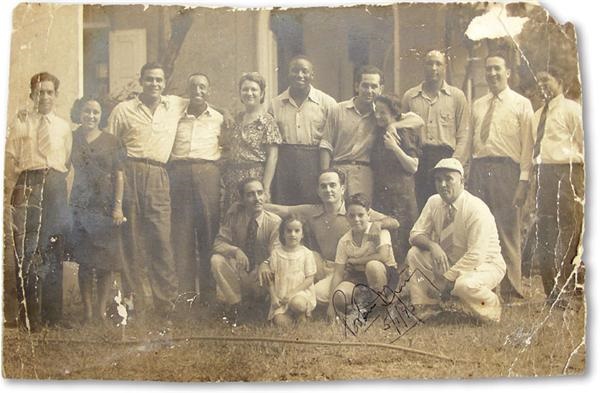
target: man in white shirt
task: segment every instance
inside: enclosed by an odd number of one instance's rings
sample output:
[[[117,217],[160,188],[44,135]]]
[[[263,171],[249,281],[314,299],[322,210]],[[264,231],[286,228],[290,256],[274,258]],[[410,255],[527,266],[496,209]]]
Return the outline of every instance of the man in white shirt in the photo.
[[[289,63],[288,74],[289,88],[272,100],[269,111],[276,119],[283,141],[279,148],[279,156],[285,159],[278,160],[273,183],[273,201],[278,204],[291,205],[318,203],[319,200],[314,188],[314,184],[319,175],[320,156],[319,145],[324,133],[325,124],[330,112],[334,109],[336,102],[332,97],[312,86],[312,82],[314,78],[314,68],[309,59],[303,56],[296,56]]]
[[[490,92],[473,103],[471,122],[471,129],[473,133],[473,159],[467,189],[485,202],[495,217],[503,255],[507,265],[507,277],[501,285],[501,294],[506,301],[514,297],[522,297],[521,272],[521,257],[520,208],[524,203],[529,185],[529,181],[533,143],[532,130],[533,108],[528,99],[510,89],[508,82],[510,71],[502,55],[492,54],[486,58],[486,78]]]
[[[163,319],[168,317],[173,307],[173,302],[177,296],[177,285],[171,240],[171,203],[169,190],[170,186],[166,167],[174,142],[178,122],[184,112],[187,101],[175,96],[162,94],[166,84],[164,67],[157,63],[147,63],[141,68],[139,81],[143,90],[138,97],[120,103],[113,110],[109,118],[107,131],[120,139],[127,151],[127,159],[124,166],[125,181],[122,205],[124,214],[128,220],[120,229],[123,242],[124,264],[122,274],[125,295],[134,297],[134,304],[138,319],[143,320],[150,310],[150,303],[154,308],[154,316]],[[146,288],[149,281],[153,298],[146,297]]]
[[[554,302],[561,293],[572,293],[576,279],[570,276],[576,267],[574,259],[580,246],[583,220],[584,186],[583,134],[581,105],[563,96],[563,71],[551,66],[547,70],[537,73],[537,80],[546,104],[535,113],[533,130],[534,146],[533,158],[537,183],[536,194],[537,219],[536,224],[536,251],[545,291],[549,301]]]
[[[366,65],[358,69],[355,78],[355,89],[356,95],[348,100],[338,103],[330,113],[325,124],[325,131],[320,144],[321,171],[332,166],[344,172],[346,177],[346,188],[348,195],[363,193],[371,200],[373,196],[373,173],[370,166],[370,156],[375,137],[376,120],[374,114],[374,99],[383,91],[383,72],[374,66]]]
[[[169,164],[169,173],[172,209],[172,234],[174,255],[179,285],[178,291],[183,300],[194,297],[197,293],[196,280],[199,280],[200,289],[205,295],[210,289],[210,256],[212,245],[218,230],[220,212],[219,208],[220,194],[220,170],[217,163],[221,157],[219,139],[224,120],[221,114],[207,103],[210,92],[210,82],[206,74],[196,73],[188,77],[188,92],[190,101],[185,112],[179,121]]]
[[[432,171],[438,194],[430,197],[410,234],[410,242],[412,246],[407,257],[410,275],[408,286],[417,317],[423,320],[440,312],[439,304],[451,295],[456,296],[466,312],[486,321],[498,322],[501,315],[501,302],[493,290],[501,281],[506,271],[506,266],[502,256],[494,217],[484,202],[464,189],[464,170],[459,161],[453,158],[441,159]]]
[[[67,188],[66,179],[70,165],[70,156],[72,144],[72,133],[69,123],[54,114],[55,101],[58,95],[59,81],[54,75],[44,72],[32,76],[30,83],[30,97],[34,104],[34,111],[19,117],[9,129],[6,151],[7,156],[6,181],[7,193],[12,193],[11,200],[13,229],[9,245],[16,258],[17,296],[19,311],[19,323],[30,331],[38,330],[42,323],[55,324],[60,321],[62,312],[62,263],[65,239],[70,229],[71,220],[67,204]],[[37,255],[42,255],[39,262]]]
[[[423,137],[422,155],[419,160],[418,170],[415,177],[417,204],[420,212],[430,196],[435,194],[435,188],[429,172],[441,158],[455,157],[465,165],[469,159],[469,136],[468,132],[469,108],[465,95],[460,89],[450,85],[445,80],[447,63],[445,54],[438,50],[433,50],[427,53],[423,67],[424,73],[424,78],[423,82],[407,91],[402,98],[402,112],[416,112],[425,122]]]

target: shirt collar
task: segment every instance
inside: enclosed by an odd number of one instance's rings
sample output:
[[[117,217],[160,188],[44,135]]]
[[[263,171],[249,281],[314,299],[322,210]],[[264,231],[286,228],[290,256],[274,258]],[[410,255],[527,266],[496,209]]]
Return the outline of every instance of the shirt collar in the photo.
[[[42,114],[38,112],[35,113],[36,116],[40,121],[45,118],[51,124],[56,117],[56,114],[52,111],[46,114]]]
[[[313,218],[317,218],[326,214],[323,204],[318,204],[320,205],[315,205],[319,207],[319,211],[313,215]],[[343,200],[339,208],[336,213],[336,215],[346,216],[345,202]]]
[[[162,105],[168,110],[169,108],[169,101],[167,97],[162,95],[161,94],[160,104],[158,105]],[[145,106],[145,105],[141,100],[139,97],[141,95],[137,95],[135,98],[137,105],[137,107]]]
[[[372,111],[366,114],[361,114],[355,104],[357,98],[356,96],[348,100],[343,103],[345,108],[353,111],[362,118],[367,117],[374,113],[374,103],[373,106]]]
[[[192,118],[194,119],[199,118],[204,116],[211,117],[214,115],[214,109],[210,107],[211,106],[207,104],[207,106],[205,110],[197,117],[188,113],[188,111],[189,103],[184,113],[184,117],[187,118]]]
[[[492,92],[488,93],[490,94],[490,100],[495,97],[497,97],[500,101],[504,101],[511,91],[510,87],[507,86],[506,88],[496,95],[495,96]]]
[[[311,100],[317,104],[321,105],[321,98],[318,94],[316,89],[311,85],[307,99]],[[282,95],[282,99],[285,100],[290,101],[293,99],[292,98],[290,94],[290,88],[288,87],[284,92]]]
[[[564,96],[562,93],[553,98],[548,102],[548,110],[553,110],[557,105],[564,100]]]
[[[458,205],[465,196],[466,191],[467,190],[463,189],[455,201],[450,204],[449,204],[444,201],[444,207],[450,206],[451,205],[456,211]]]
[[[418,87],[413,94],[413,98],[418,96],[419,95],[423,95],[424,91],[424,82],[422,82],[422,83],[418,85]],[[449,96],[451,95],[449,91],[449,86],[445,80],[442,83],[440,90],[443,93]]]
[[[259,227],[260,227],[262,222],[263,222],[263,218],[265,214],[265,213],[264,209],[259,215],[255,217],[249,216],[247,217],[249,218],[248,222],[252,221],[250,220],[254,220],[257,222],[258,226]]]

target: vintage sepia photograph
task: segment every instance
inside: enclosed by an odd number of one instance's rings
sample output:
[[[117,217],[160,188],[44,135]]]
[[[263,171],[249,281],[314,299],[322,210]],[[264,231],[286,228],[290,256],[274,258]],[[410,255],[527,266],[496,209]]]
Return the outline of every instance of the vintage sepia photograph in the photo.
[[[584,251],[585,180],[582,81],[577,27],[535,1],[514,2],[411,2],[283,7],[170,4],[17,3],[12,10],[10,46],[4,153],[2,376],[10,380],[102,380],[190,382],[470,379],[585,375],[588,361],[588,287]]]

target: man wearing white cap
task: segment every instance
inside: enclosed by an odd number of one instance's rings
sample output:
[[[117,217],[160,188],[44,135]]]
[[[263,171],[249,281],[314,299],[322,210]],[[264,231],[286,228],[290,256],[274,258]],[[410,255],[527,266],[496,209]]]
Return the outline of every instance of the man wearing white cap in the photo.
[[[465,311],[485,321],[499,322],[501,311],[501,302],[493,290],[502,280],[506,271],[506,265],[502,256],[494,217],[485,203],[464,189],[464,171],[460,162],[453,158],[446,158],[439,161],[432,171],[438,194],[430,197],[410,234],[410,243],[413,247],[409,251],[407,258],[410,274],[408,285],[412,302],[415,306],[417,316],[423,320],[441,311],[439,304],[452,295],[458,298]]]

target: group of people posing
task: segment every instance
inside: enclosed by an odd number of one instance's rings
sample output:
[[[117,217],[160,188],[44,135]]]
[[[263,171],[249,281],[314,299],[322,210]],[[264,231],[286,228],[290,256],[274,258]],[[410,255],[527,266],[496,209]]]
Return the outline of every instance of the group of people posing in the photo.
[[[314,70],[309,58],[298,56],[289,61],[289,87],[265,106],[266,80],[255,71],[242,75],[237,89],[245,110],[234,117],[208,102],[211,89],[209,76],[199,73],[188,76],[188,99],[165,94],[165,69],[158,63],[143,65],[139,81],[143,91],[136,97],[116,105],[105,124],[100,100],[85,97],[74,102],[71,118],[79,127],[73,132],[68,122],[53,114],[60,80],[45,71],[32,77],[29,91],[35,110],[19,115],[10,129],[7,142],[7,185],[11,186],[12,232],[9,242],[16,262],[20,324],[30,330],[61,322],[61,263],[68,248],[79,265],[79,283],[86,322],[105,317],[112,295],[113,272],[120,272],[123,293],[137,320],[173,318],[174,312],[214,293],[228,320],[237,320],[244,310],[263,310],[276,325],[288,325],[306,318],[322,302],[330,318],[346,313],[358,283],[383,296],[406,284],[415,315],[422,320],[440,312],[440,302],[456,301],[466,312],[486,321],[500,321],[502,303],[524,296],[521,284],[521,237],[519,208],[523,205],[532,180],[537,182],[536,250],[547,296],[552,302],[565,293],[580,239],[583,211],[583,136],[580,104],[563,97],[561,71],[550,67],[535,75],[546,104],[534,113],[531,102],[508,87],[510,68],[501,54],[490,54],[484,61],[489,92],[470,106],[461,90],[445,82],[446,55],[434,49],[424,58],[424,81],[400,97],[384,93],[384,75],[376,66],[360,66],[354,77],[355,96],[339,103],[312,85]],[[73,166],[74,183],[68,197],[66,177]],[[91,298],[95,281],[97,299]]]

